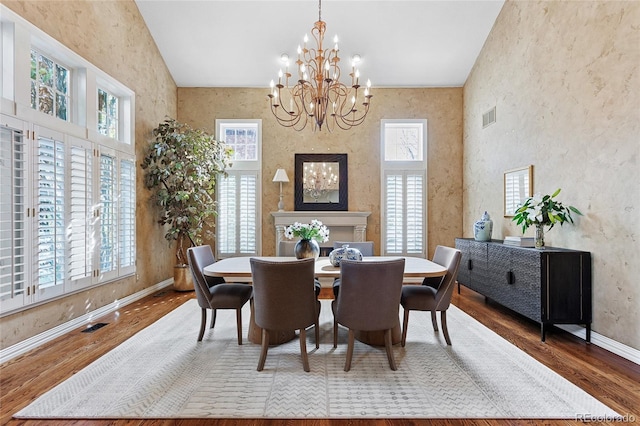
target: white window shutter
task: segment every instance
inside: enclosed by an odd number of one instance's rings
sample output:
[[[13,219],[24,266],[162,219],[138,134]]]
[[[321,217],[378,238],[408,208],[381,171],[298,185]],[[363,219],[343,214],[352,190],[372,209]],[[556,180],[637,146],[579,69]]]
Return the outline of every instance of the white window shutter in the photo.
[[[135,233],[136,211],[135,207],[136,203],[135,172],[135,162],[131,159],[120,159],[120,180],[119,209],[119,235],[118,239],[119,255],[119,271],[120,275],[133,272],[135,266],[136,256]]]
[[[27,177],[24,133],[19,129],[2,126],[0,132],[0,195],[0,310],[4,311],[20,307],[25,303],[27,280],[26,248],[27,236],[26,205]]]
[[[217,225],[216,229],[217,255],[222,258],[235,256],[258,255],[257,245],[258,220],[258,171],[229,171],[227,177],[220,177],[217,184],[218,208]]]
[[[83,287],[92,284],[93,260],[97,242],[95,234],[93,208],[93,177],[94,169],[93,164],[94,158],[91,144],[85,141],[75,140],[71,142],[70,155],[70,189],[69,193],[70,199],[70,222],[68,230],[69,260],[69,277],[73,288]]]

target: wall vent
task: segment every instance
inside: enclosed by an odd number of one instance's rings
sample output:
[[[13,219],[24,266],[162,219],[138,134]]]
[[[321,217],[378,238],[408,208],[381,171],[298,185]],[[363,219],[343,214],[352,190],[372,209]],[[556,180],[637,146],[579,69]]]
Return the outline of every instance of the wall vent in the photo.
[[[483,128],[485,128],[492,124],[496,122],[496,107],[494,106],[493,108],[483,114],[482,118],[483,124]]]

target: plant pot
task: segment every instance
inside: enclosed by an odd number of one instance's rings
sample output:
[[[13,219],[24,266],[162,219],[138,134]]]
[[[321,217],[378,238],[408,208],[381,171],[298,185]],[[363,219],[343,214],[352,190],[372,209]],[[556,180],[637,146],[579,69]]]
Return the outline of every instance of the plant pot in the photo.
[[[175,265],[174,268],[174,281],[173,286],[174,290],[179,291],[194,291],[194,287],[193,278],[190,269],[188,265]]]

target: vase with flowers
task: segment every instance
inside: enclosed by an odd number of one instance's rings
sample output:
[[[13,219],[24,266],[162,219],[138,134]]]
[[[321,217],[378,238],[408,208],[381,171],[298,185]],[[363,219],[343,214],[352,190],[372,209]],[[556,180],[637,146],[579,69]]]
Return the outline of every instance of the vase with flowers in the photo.
[[[296,258],[300,259],[310,257],[317,259],[319,257],[320,249],[318,241],[325,242],[329,240],[329,230],[321,221],[314,219],[308,224],[304,224],[297,222],[285,228],[284,234],[286,238],[291,239],[295,237],[301,239],[295,244],[294,251]]]
[[[522,227],[523,234],[531,224],[536,226],[534,241],[535,240],[535,248],[544,248],[544,227],[548,226],[550,230],[558,222],[561,226],[566,222],[574,223],[571,213],[583,215],[578,209],[572,206],[565,206],[554,198],[560,193],[561,189],[557,189],[552,195],[544,195],[536,194],[532,197],[527,198],[522,206],[517,209],[515,215],[512,220]]]

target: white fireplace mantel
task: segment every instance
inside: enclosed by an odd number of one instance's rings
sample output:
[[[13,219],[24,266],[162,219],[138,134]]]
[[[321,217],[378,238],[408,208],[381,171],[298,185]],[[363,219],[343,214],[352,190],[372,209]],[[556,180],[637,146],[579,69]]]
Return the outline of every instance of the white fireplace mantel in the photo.
[[[325,245],[332,246],[334,241],[366,241],[366,235],[367,219],[371,212],[348,211],[278,211],[270,213],[274,217],[276,236],[276,253],[278,252],[279,242],[285,240],[284,233],[285,228],[296,222],[307,223],[314,219],[319,220],[330,229],[329,241]]]

